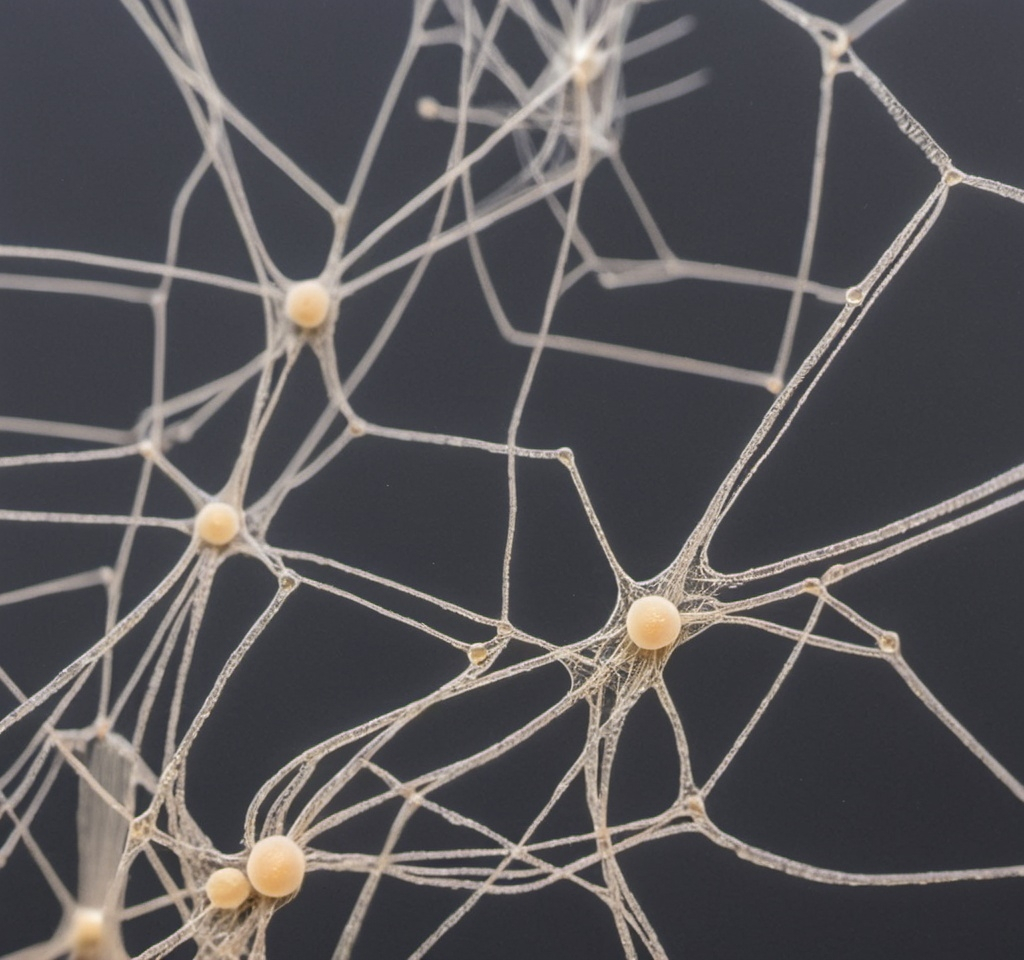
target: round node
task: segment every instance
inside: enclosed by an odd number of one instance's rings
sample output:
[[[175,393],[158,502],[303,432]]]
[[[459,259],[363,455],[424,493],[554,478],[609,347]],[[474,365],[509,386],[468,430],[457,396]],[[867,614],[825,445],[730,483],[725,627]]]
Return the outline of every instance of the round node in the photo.
[[[887,653],[896,653],[899,649],[899,637],[897,633],[893,631],[883,631],[876,640],[880,649]]]
[[[626,615],[626,631],[631,641],[641,649],[654,650],[663,648],[676,640],[681,630],[681,618],[678,609],[667,598],[657,595],[648,595],[633,602]]]
[[[488,653],[487,647],[484,643],[472,643],[467,652],[469,660],[475,665],[482,664],[487,658]]]
[[[240,906],[251,894],[251,886],[246,876],[241,870],[234,867],[226,867],[214,871],[209,877],[205,886],[206,892],[213,906],[222,909],[234,909]]]
[[[705,806],[703,800],[699,794],[694,794],[687,797],[685,801],[686,810],[689,816],[695,820],[702,819],[706,816]]]
[[[149,814],[142,814],[134,818],[129,825],[129,837],[134,841],[143,841],[147,839],[151,836],[151,819]]]
[[[305,871],[305,857],[300,847],[290,838],[280,834],[262,839],[255,844],[249,854],[246,871],[253,888],[259,893],[269,897],[284,897],[295,893],[301,885]]]
[[[360,437],[366,435],[366,422],[358,418],[354,418],[348,422],[348,430],[353,437]]]
[[[864,301],[864,292],[858,287],[855,286],[847,289],[845,298],[848,305],[857,305]]]
[[[292,284],[286,295],[284,309],[289,319],[302,329],[313,329],[319,327],[325,320],[329,311],[330,299],[327,289],[319,280],[311,279]]]
[[[849,51],[849,40],[845,36],[830,43],[828,47],[828,53],[830,58],[834,60],[839,60]]]
[[[424,96],[417,99],[416,108],[419,117],[425,120],[436,120],[440,114],[440,104],[435,98],[428,96]]]
[[[782,378],[777,376],[772,376],[765,382],[765,386],[768,391],[774,395],[778,395],[782,390],[784,386],[784,382]]]
[[[196,519],[196,531],[199,538],[207,544],[213,546],[223,546],[230,542],[238,534],[241,523],[238,511],[227,503],[215,501],[207,504],[198,512]]]
[[[104,930],[104,919],[102,911],[97,908],[77,907],[72,915],[69,939],[73,955],[85,955],[96,952],[102,943]]]
[[[557,455],[560,462],[567,466],[572,466],[574,459],[574,455],[572,450],[567,447],[558,448]]]

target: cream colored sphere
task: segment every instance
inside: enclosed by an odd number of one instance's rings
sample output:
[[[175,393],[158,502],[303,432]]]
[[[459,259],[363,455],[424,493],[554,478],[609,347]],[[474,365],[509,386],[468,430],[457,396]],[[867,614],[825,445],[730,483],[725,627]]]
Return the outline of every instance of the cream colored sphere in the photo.
[[[313,329],[320,326],[329,314],[330,299],[327,289],[319,280],[311,279],[295,283],[288,289],[285,300],[285,313],[292,322],[304,329]]]
[[[196,517],[196,531],[199,538],[207,544],[213,546],[223,546],[233,540],[240,530],[241,519],[238,511],[229,504],[223,502],[215,501],[207,504],[199,511]]]
[[[248,859],[246,870],[253,889],[267,897],[284,897],[295,893],[302,884],[306,866],[304,853],[295,841],[283,835],[275,835],[260,840],[253,846]]]
[[[77,907],[72,915],[69,936],[70,945],[74,954],[86,954],[97,951],[102,944],[104,935],[104,917],[102,912],[99,908]]]
[[[650,595],[638,599],[631,604],[626,616],[626,631],[630,639],[636,646],[646,650],[657,650],[669,645],[677,639],[681,630],[681,616],[675,605],[665,597],[657,595]]]
[[[468,656],[470,661],[475,665],[479,665],[486,661],[488,654],[487,646],[482,643],[472,643],[468,649]]]
[[[251,888],[248,878],[240,869],[233,867],[226,867],[214,871],[207,880],[205,889],[211,903],[215,907],[223,909],[234,909],[240,906],[251,894]]]

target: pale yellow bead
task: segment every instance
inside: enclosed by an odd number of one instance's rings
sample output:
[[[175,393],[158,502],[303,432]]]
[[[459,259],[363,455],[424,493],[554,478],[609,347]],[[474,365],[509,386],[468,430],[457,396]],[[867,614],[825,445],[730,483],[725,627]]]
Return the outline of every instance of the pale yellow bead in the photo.
[[[238,534],[241,523],[238,511],[227,503],[215,501],[207,504],[199,511],[196,517],[196,531],[200,539],[210,546],[223,546],[231,541]]]
[[[77,907],[72,915],[69,936],[69,942],[72,956],[83,956],[96,953],[102,944],[104,933],[104,919],[102,911],[96,908]]]
[[[419,116],[425,120],[436,120],[440,115],[440,104],[434,97],[424,96],[418,99],[416,103],[416,109]]]
[[[234,909],[240,906],[251,894],[251,886],[245,874],[239,869],[232,867],[226,867],[214,871],[207,880],[205,889],[211,903],[215,907],[223,909]]]
[[[630,639],[636,646],[646,650],[660,649],[674,642],[680,634],[681,626],[681,616],[675,605],[664,596],[650,595],[638,599],[631,604],[626,617],[626,631]]]
[[[295,893],[302,884],[306,867],[304,853],[295,841],[283,835],[275,835],[260,840],[253,846],[248,859],[246,870],[249,880],[256,891],[268,897],[284,897]]]
[[[488,653],[487,646],[482,643],[475,643],[470,645],[467,652],[469,660],[475,665],[481,664],[487,659]]]
[[[284,308],[288,318],[298,326],[308,330],[319,327],[327,317],[330,305],[330,299],[327,289],[319,280],[312,279],[294,283],[287,291]]]

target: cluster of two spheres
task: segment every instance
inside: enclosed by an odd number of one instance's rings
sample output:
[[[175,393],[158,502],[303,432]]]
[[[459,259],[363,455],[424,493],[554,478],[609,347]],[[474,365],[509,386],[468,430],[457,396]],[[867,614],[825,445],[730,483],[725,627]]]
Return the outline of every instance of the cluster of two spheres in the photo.
[[[266,897],[281,898],[294,894],[301,887],[306,867],[305,856],[297,842],[281,834],[260,839],[251,849],[245,871],[232,867],[221,868],[212,873],[206,882],[206,893],[214,907],[222,909],[235,909],[248,899],[253,890]]]
[[[304,853],[295,841],[283,835],[275,835],[260,840],[251,848],[245,871],[232,867],[222,868],[211,874],[205,887],[212,906],[224,909],[235,909],[247,900],[253,890],[266,897],[279,898],[289,896],[297,892],[304,878],[306,865]],[[649,595],[632,602],[626,617],[626,633],[634,645],[645,650],[657,650],[668,646],[677,639],[681,631],[681,616],[676,606],[666,598],[658,595]],[[213,503],[204,508],[221,507],[231,510],[226,504]],[[201,522],[197,521],[201,535],[206,539]]]

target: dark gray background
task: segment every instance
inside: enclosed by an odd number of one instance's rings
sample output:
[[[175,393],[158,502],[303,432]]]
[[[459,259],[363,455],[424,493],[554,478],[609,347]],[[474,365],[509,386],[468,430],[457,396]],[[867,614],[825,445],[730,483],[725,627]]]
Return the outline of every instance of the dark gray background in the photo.
[[[1012,203],[958,189],[935,231],[893,283],[723,527],[711,559],[733,571],[828,543],[932,504],[1020,462],[1022,212]],[[714,821],[753,844],[824,867],[883,872],[1010,864],[1024,861],[1020,807],[884,667],[810,651],[708,803]],[[161,261],[170,207],[200,147],[168,73],[118,4],[34,1],[0,13],[0,242],[64,247]],[[816,108],[817,54],[806,36],[759,3],[694,3],[698,32],[626,70],[631,93],[706,66],[712,83],[687,99],[628,120],[622,153],[678,255],[793,273],[804,226]],[[674,838],[624,854],[622,868],[672,957],[1017,957],[1024,945],[1019,880],[879,890],[821,886],[749,865],[697,838]],[[675,553],[771,399],[758,389],[551,353],[543,358],[520,437],[531,446],[572,446],[617,555],[637,579],[659,572]],[[237,676],[194,751],[189,776],[193,813],[222,851],[238,850],[244,810],[255,789],[285,761],[318,739],[424,694],[462,668],[462,660],[432,640],[310,591],[291,600]],[[272,542],[323,553],[495,614],[506,515],[502,461],[365,440],[293,497],[269,531]],[[318,182],[342,196],[406,37],[406,4],[234,2],[196,3],[193,12],[213,72],[227,95]],[[908,660],[952,712],[1015,774],[1023,774],[1019,509],[850,580],[836,593],[870,619],[899,632]],[[883,22],[855,48],[964,170],[1023,185],[1024,95],[1018,52],[1024,9],[1011,2],[917,2]],[[437,257],[394,340],[352,401],[360,415],[377,422],[501,440],[528,355],[496,337],[462,247]],[[148,399],[151,328],[143,310],[84,298],[0,292],[0,402],[4,413],[130,428]],[[843,287],[862,276],[932,188],[936,173],[860,85],[840,79],[814,278]],[[555,330],[708,359],[770,367],[787,297],[715,284],[674,284],[609,292],[584,282],[559,305]],[[512,617],[521,628],[568,643],[602,626],[615,590],[563,470],[524,463]],[[701,780],[713,770],[788,653],[785,643],[748,632],[716,630],[679,649],[667,669]],[[440,943],[437,957],[618,957],[608,911],[566,883],[541,894],[487,900]],[[352,232],[364,232],[442,170],[451,128],[415,117],[417,95],[454,102],[455,54],[445,48],[424,55],[402,96]],[[167,390],[178,393],[227,371],[261,350],[261,314],[247,299],[179,283],[172,294]],[[565,675],[555,670],[423,719],[385,757],[403,779],[487,744],[564,694]],[[448,802],[511,834],[528,823],[578,749],[585,718],[580,710],[448,794]],[[34,690],[102,633],[103,599],[94,591],[0,610],[0,656],[24,689]],[[329,235],[325,219],[239,139],[234,143],[269,250],[291,276],[317,273]],[[482,240],[509,311],[522,328],[536,328],[559,230],[540,208],[496,228]],[[8,589],[113,561],[118,531],[5,524],[0,532],[0,582]],[[136,464],[5,472],[0,488],[4,506],[127,513]],[[642,702],[623,739],[612,818],[652,814],[672,798],[671,743],[652,703]],[[317,873],[271,927],[271,956],[329,957],[361,878]],[[185,714],[270,596],[272,580],[252,563],[233,559],[215,588]],[[356,956],[405,956],[460,899],[384,882]],[[0,950],[45,938],[60,920],[52,898],[20,850],[0,874]],[[186,218],[181,263],[243,277],[248,268],[223,197],[208,179]],[[645,257],[641,234],[605,169],[597,170],[584,195],[582,222],[602,253]],[[253,479],[259,492],[308,428],[324,401],[312,363],[300,367]],[[171,459],[209,491],[223,483],[243,427],[248,393]],[[350,369],[406,275],[345,304],[337,337],[341,364]],[[36,835],[74,888],[73,777],[65,776],[40,818]],[[143,535],[126,599],[142,597],[183,547],[180,535]],[[323,843],[333,850],[378,850],[389,820],[380,816]],[[796,345],[806,354],[833,309],[808,301]],[[148,511],[185,517],[183,498],[157,486]],[[5,434],[4,454],[76,446]],[[136,951],[169,929],[167,917],[126,930]],[[588,829],[575,796],[550,832]],[[414,820],[405,848],[438,840],[435,827]],[[844,20],[863,4],[821,1],[811,9]],[[677,15],[668,2],[643,11],[638,29]],[[480,173],[498,183],[514,163],[509,150]],[[89,686],[64,726],[93,720]],[[5,767],[39,718],[0,746]],[[46,273],[38,263],[11,261],[2,270]],[[422,220],[379,255],[402,250]],[[822,626],[853,639],[840,621]]]

